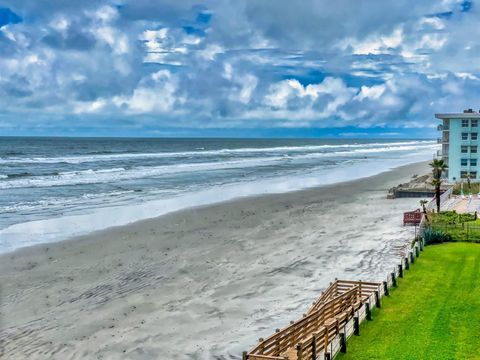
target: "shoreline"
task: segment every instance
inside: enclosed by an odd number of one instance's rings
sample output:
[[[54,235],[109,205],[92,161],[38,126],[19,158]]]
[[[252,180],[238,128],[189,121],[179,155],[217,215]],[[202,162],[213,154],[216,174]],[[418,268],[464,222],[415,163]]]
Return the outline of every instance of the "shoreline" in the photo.
[[[177,210],[168,211],[160,215],[136,220],[125,224],[109,226],[98,230],[94,230],[84,234],[69,236],[62,239],[47,241],[41,243],[22,246],[5,252],[0,252],[0,258],[5,255],[11,254],[24,249],[34,248],[54,244],[61,243],[65,241],[74,241],[98,234],[100,236],[102,233],[111,231],[115,229],[127,227],[144,222],[153,221],[167,216],[180,214],[185,211],[187,212],[219,205],[251,200],[273,197],[285,196],[298,194],[310,191],[318,191],[324,189],[334,189],[339,186],[347,186],[358,181],[367,180],[379,176],[385,175],[395,170],[419,166],[417,165],[427,163],[424,161],[397,166],[375,174],[344,181],[294,190],[285,192],[279,192],[245,195],[241,195],[229,199],[216,201],[204,204],[184,207]],[[62,218],[53,218],[51,219],[39,220],[40,222],[52,220],[57,220]],[[106,210],[116,211],[115,207],[111,208],[104,208]],[[27,223],[21,223],[15,225],[22,225]]]
[[[2,287],[0,306],[0,338],[4,343],[5,355],[21,359],[57,359],[72,357],[131,359],[208,359],[218,356],[236,358],[258,338],[298,317],[303,309],[337,276],[369,280],[382,275],[399,256],[412,236],[413,229],[402,227],[402,212],[418,207],[418,199],[386,200],[388,188],[428,170],[426,162],[399,167],[372,177],[287,193],[249,197],[188,209],[58,242],[22,248],[0,256]]]

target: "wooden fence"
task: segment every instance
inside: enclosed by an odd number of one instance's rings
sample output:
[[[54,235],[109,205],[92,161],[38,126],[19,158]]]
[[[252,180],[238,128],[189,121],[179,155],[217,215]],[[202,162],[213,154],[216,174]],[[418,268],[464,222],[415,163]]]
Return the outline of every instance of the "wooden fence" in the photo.
[[[242,360],[301,360],[332,359],[339,351],[346,352],[347,340],[352,334],[359,335],[359,325],[364,319],[371,320],[371,313],[372,305],[380,307],[381,296],[389,296],[389,289],[393,286],[397,286],[397,277],[403,277],[404,271],[408,269],[423,248],[423,242],[414,242],[401,261],[386,278],[384,282],[370,282],[343,280],[336,280],[326,289],[302,318],[292,323],[282,330],[278,329],[275,333],[266,339],[259,338],[259,343],[251,350],[243,353]]]
[[[335,279],[335,282],[331,283],[325,292],[322,293],[318,300],[314,302],[312,307],[308,310],[307,314],[310,314],[321,307],[321,305],[329,300],[334,299],[352,289],[358,286],[359,301],[363,302],[367,301],[370,296],[377,290],[381,284],[374,282],[353,281],[347,280],[341,280]]]

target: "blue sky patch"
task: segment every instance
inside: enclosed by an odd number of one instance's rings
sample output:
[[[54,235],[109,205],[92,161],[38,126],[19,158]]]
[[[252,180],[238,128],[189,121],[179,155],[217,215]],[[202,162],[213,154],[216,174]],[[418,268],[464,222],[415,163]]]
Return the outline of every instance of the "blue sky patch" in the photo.
[[[200,12],[197,16],[197,22],[201,24],[207,24],[211,21],[212,15],[212,14],[204,12]]]
[[[22,18],[8,8],[0,8],[0,27],[10,24],[16,24],[22,22]]]

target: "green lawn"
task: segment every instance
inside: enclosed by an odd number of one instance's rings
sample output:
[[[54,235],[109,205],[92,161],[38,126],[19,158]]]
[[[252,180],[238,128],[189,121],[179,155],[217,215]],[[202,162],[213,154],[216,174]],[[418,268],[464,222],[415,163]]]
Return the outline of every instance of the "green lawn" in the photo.
[[[382,298],[382,308],[373,312],[373,321],[364,321],[361,326],[360,337],[353,336],[348,340],[347,354],[340,354],[338,359],[436,359],[480,359],[480,244],[464,243],[444,243],[446,244],[427,246],[420,256],[400,280],[398,288],[393,290],[389,297]]]

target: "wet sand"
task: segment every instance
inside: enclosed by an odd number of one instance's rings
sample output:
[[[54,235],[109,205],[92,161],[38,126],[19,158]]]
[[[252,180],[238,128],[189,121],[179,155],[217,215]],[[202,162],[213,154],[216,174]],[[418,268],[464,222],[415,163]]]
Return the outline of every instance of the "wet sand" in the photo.
[[[409,179],[414,174],[424,174],[429,170],[426,162],[402,167],[376,176],[350,182],[291,193],[253,197],[187,210],[57,243],[26,248],[0,256],[0,358],[13,359],[239,359],[242,350],[248,350],[258,338],[268,336],[275,328],[287,326],[289,320],[296,319],[334,278],[379,280],[391,268],[412,236],[414,229],[402,226],[402,211],[417,209],[419,199],[386,200],[387,189]]]

